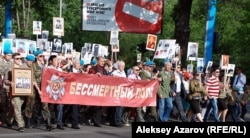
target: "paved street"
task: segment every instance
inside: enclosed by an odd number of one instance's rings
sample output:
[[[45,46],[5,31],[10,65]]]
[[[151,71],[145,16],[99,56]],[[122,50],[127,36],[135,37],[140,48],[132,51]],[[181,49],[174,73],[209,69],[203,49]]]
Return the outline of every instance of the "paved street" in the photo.
[[[82,128],[78,130],[70,128],[67,128],[64,130],[55,129],[49,132],[50,131],[45,131],[45,127],[29,129],[25,129],[25,132],[19,132],[15,130],[18,128],[14,127],[12,129],[4,127],[0,127],[0,137],[3,138],[17,138],[15,137],[22,138],[35,138],[33,137],[40,138],[71,138],[69,137],[76,138],[83,138],[81,137],[88,138],[131,138],[132,136],[131,131],[131,127],[125,127],[119,128],[107,126],[103,126],[102,128],[82,125],[79,126]]]
[[[80,125],[81,129],[78,130],[70,128],[66,128],[65,130],[61,130],[55,129],[50,132],[49,131],[45,131],[45,126],[42,126],[39,128],[25,129],[25,132],[18,132],[16,127],[11,128],[7,128],[4,124],[0,129],[0,138],[17,138],[15,137],[22,138],[35,138],[33,137],[40,138],[68,138],[72,137],[73,138],[83,138],[81,137],[88,138],[130,138],[132,137],[132,133],[131,126],[129,127],[123,126],[125,127],[119,128],[113,127],[105,125],[104,124],[102,128],[97,127],[82,125]],[[248,105],[248,112],[245,117],[246,122],[250,122],[250,102]],[[171,121],[178,121],[176,120],[172,118]],[[211,122],[213,122],[213,118],[211,118]],[[231,119],[230,118],[229,116],[229,122]]]

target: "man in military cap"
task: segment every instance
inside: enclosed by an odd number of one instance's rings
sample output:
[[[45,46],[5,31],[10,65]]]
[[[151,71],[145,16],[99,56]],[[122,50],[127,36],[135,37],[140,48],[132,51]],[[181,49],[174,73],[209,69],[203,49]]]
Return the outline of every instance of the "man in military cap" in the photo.
[[[36,116],[37,126],[40,126],[40,120],[41,122],[40,115],[42,115],[43,119],[47,121],[46,128],[46,130],[50,131],[52,130],[51,121],[51,116],[50,111],[48,107],[48,103],[43,103],[42,104],[41,99],[38,93],[40,92],[36,91],[35,94],[39,96],[36,96],[36,99],[38,103],[38,115]],[[45,66],[45,64],[44,55],[42,50],[39,50],[34,53],[35,57],[36,57],[35,62],[32,63],[32,68],[34,76],[35,79],[40,89],[41,89],[41,81],[42,71]]]
[[[35,95],[33,91],[33,95],[26,98],[26,102],[24,111],[25,117],[25,122],[26,128],[31,128],[31,122],[32,114],[32,110],[35,104]],[[35,56],[33,55],[27,55],[25,59],[25,66],[28,68],[32,68],[32,64],[35,60]],[[41,93],[40,89],[35,80],[35,78],[33,78],[33,82],[26,80],[26,83],[23,84],[25,89],[26,87],[24,86],[30,86],[33,84],[36,89],[40,95]],[[33,69],[32,72],[33,74]]]
[[[139,74],[142,80],[148,80],[157,79],[154,77],[158,77],[153,75],[153,70],[155,63],[152,61],[149,60],[145,62],[144,65],[144,69],[139,73],[141,74]],[[158,116],[156,107],[147,107],[146,115],[147,121],[151,121],[156,122],[158,121]]]

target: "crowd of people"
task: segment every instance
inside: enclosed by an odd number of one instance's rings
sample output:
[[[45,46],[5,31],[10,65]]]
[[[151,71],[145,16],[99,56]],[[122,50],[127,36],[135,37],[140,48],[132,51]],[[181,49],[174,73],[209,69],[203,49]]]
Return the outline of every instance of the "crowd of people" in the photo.
[[[91,126],[101,127],[104,124],[116,127],[130,126],[131,120],[137,122],[168,122],[171,116],[178,118],[183,122],[208,122],[212,112],[215,122],[224,122],[228,121],[228,116],[231,116],[233,122],[242,122],[247,111],[246,105],[250,94],[250,87],[246,86],[246,76],[242,73],[242,68],[238,67],[236,71],[237,72],[232,82],[219,67],[214,66],[208,74],[193,72],[189,72],[179,64],[174,64],[169,61],[164,60],[163,67],[157,65],[152,61],[140,62],[126,70],[125,67],[125,61],[119,60],[114,63],[110,60],[100,56],[92,60],[91,64],[84,64],[84,61],[79,59],[66,59],[59,61],[57,55],[52,55],[46,60],[42,50],[37,50],[32,54],[25,57],[21,57],[20,53],[13,53],[12,50],[5,50],[3,55],[0,60],[1,86],[1,104],[0,108],[1,120],[2,125],[6,125],[11,128],[15,123],[19,132],[24,132],[25,128],[41,127],[42,122],[46,124],[45,130],[50,131],[54,129],[64,130],[66,126],[76,129],[80,129],[79,124],[84,123]],[[55,69],[55,70],[70,73],[76,73],[95,74],[99,76],[106,75],[117,77],[122,77],[130,79],[143,80],[159,80],[159,85],[157,92],[157,106],[153,107],[135,107],[137,108],[118,106],[106,107],[98,106],[55,104],[41,102],[41,85],[42,71],[44,67]],[[15,86],[12,79],[12,68],[32,68],[34,92],[34,96],[15,96],[11,95],[12,87]],[[55,122],[56,127],[52,126]]]

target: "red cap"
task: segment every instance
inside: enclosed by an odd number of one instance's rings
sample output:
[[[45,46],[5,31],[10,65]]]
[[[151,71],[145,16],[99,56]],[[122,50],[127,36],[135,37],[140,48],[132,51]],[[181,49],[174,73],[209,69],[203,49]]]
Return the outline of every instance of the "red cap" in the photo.
[[[191,78],[191,74],[189,72],[185,72],[184,71],[183,76],[185,79],[190,79]]]

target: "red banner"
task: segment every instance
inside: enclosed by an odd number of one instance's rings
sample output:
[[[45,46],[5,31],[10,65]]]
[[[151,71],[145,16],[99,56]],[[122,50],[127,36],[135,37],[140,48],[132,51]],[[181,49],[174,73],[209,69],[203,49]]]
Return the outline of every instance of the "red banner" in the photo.
[[[44,68],[42,76],[42,102],[62,104],[75,104],[84,105],[107,106],[124,106],[131,107],[152,106],[156,106],[156,97],[159,84],[157,80],[148,81],[144,80],[133,80],[129,79],[110,76],[99,76],[95,74],[66,73],[55,70],[54,69]]]

